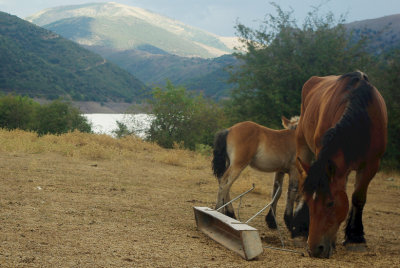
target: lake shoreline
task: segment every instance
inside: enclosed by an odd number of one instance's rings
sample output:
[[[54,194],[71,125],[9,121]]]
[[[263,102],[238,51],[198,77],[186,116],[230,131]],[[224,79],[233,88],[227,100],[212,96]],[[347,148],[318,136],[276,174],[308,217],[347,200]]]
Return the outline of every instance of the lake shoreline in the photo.
[[[146,104],[141,104],[122,102],[111,102],[113,101],[106,102],[84,101],[68,101],[75,107],[79,109],[82,114],[120,114],[127,113],[131,114],[138,113],[146,113]],[[41,104],[45,104],[51,102],[51,100],[44,99],[40,98],[34,98],[35,101]]]
[[[135,114],[121,113],[89,113],[82,115],[87,118],[88,122],[91,124],[93,133],[100,134],[104,134],[109,135],[115,137],[115,132],[118,128],[117,121],[127,126],[128,130],[134,132],[138,137],[145,138],[146,136],[146,132],[150,127],[151,123],[154,118],[152,114],[139,113]]]

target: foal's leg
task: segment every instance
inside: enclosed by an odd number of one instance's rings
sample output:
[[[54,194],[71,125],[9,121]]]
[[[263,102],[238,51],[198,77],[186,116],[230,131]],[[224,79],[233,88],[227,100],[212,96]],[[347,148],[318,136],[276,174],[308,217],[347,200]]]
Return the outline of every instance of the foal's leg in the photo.
[[[364,233],[362,219],[362,215],[364,206],[366,202],[367,190],[370,182],[375,175],[378,169],[379,165],[379,161],[375,161],[374,163],[368,163],[364,168],[357,170],[356,177],[355,187],[354,191],[352,195],[352,206],[349,215],[345,232],[345,238],[344,245],[355,244],[361,245],[360,249],[365,248],[366,241],[364,237]],[[354,247],[349,246],[349,249]]]
[[[281,172],[276,172],[275,175],[273,188],[272,195],[272,199],[277,193],[277,196],[275,200],[271,206],[269,212],[265,218],[267,224],[270,229],[276,229],[277,227],[277,223],[276,223],[274,215],[276,216],[276,211],[277,203],[281,195],[282,191],[283,180],[285,173]]]
[[[293,216],[294,204],[296,200],[298,202],[299,195],[298,194],[298,172],[295,166],[290,170],[289,177],[289,184],[287,194],[287,198],[286,207],[284,215],[284,220],[288,230],[292,230],[291,229],[293,218]]]
[[[230,200],[230,196],[229,192],[232,185],[236,179],[237,179],[244,168],[245,167],[237,167],[233,165],[231,165],[226,171],[219,181],[219,186],[217,198],[216,209],[229,202]],[[237,218],[235,216],[234,209],[232,204],[229,204],[229,205],[223,208],[221,212],[222,213],[230,217],[235,218]]]

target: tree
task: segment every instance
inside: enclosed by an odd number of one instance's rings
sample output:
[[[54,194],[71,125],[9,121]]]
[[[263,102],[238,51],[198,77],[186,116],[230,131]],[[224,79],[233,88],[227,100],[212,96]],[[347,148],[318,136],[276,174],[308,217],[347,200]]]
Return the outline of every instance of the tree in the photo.
[[[35,129],[39,135],[50,134],[60,134],[70,132],[68,131],[78,130],[82,132],[91,132],[91,127],[86,118],[80,114],[79,110],[71,105],[72,104],[64,102],[57,100],[47,104],[43,105],[39,108],[37,112],[36,125]]]
[[[148,132],[148,140],[157,142],[160,145],[166,148],[172,148],[175,143],[183,143],[184,147],[194,150],[197,144],[204,144],[211,145],[213,140],[213,135],[222,125],[223,120],[222,111],[217,105],[210,100],[204,99],[202,95],[196,95],[188,91],[183,87],[176,87],[168,80],[165,89],[157,88],[153,90],[153,99],[149,100],[155,118],[152,123]]]
[[[39,106],[39,104],[35,102],[31,99],[27,97],[8,95],[0,98],[0,127],[8,129],[16,129],[29,130],[33,128],[33,120],[35,116],[36,111]]]
[[[359,69],[366,71],[369,61],[369,56],[364,48],[362,39],[356,43],[351,42],[348,33],[343,25],[344,19],[336,21],[331,13],[323,17],[319,17],[317,8],[309,13],[302,27],[297,26],[296,20],[292,18],[292,12],[285,12],[274,3],[278,16],[268,15],[266,20],[259,30],[253,30],[241,24],[236,26],[243,48],[248,52],[244,53],[236,53],[236,55],[243,63],[238,70],[232,73],[231,80],[238,85],[232,92],[227,112],[234,121],[252,120],[271,127],[278,127],[281,115],[291,116],[300,114],[301,90],[304,83],[313,75],[322,76],[336,74],[341,74]]]
[[[400,140],[398,136],[400,132],[400,96],[399,92],[400,82],[400,49],[396,49],[388,52],[382,55],[372,77],[370,74],[370,80],[381,92],[386,102],[388,113],[388,143],[386,153],[383,159],[383,166],[387,168],[400,170]]]

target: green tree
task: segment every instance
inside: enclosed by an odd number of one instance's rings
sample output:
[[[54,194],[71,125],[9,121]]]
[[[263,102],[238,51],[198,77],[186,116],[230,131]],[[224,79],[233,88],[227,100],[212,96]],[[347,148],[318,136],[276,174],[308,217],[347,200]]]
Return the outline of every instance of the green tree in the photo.
[[[39,108],[37,112],[36,123],[36,130],[39,135],[50,134],[60,134],[70,132],[68,131],[78,130],[82,132],[91,132],[91,127],[86,118],[80,114],[80,111],[69,103],[63,102],[59,100],[56,100],[48,104],[43,105]]]
[[[398,135],[400,132],[400,90],[399,92],[400,84],[400,49],[396,49],[388,52],[381,56],[379,63],[376,65],[376,69],[370,77],[371,82],[380,90],[386,102],[388,113],[388,144],[386,153],[383,159],[383,166],[387,168],[400,170],[400,139]]]
[[[112,131],[113,135],[114,133],[117,138],[120,138],[133,134],[133,132],[129,130],[127,125],[122,122],[117,120],[116,122],[117,124],[117,128],[113,130]]]
[[[27,97],[8,95],[0,98],[0,127],[8,129],[16,129],[29,130],[33,128],[33,121],[36,111],[39,106],[39,104],[35,102],[31,99]]]
[[[236,53],[236,55],[243,63],[231,76],[231,80],[237,84],[231,95],[231,100],[227,105],[227,112],[234,122],[246,120],[252,120],[271,127],[279,127],[279,122],[281,115],[290,116],[300,114],[301,90],[304,83],[313,75],[322,76],[336,74],[341,74],[358,69],[368,72],[367,68],[370,58],[364,48],[362,39],[357,43],[351,42],[348,33],[343,25],[344,19],[335,20],[332,14],[328,14],[324,17],[319,17],[317,8],[310,12],[300,28],[290,12],[284,12],[278,5],[274,4],[278,15],[268,15],[266,20],[259,30],[253,30],[241,24],[237,24],[237,30],[242,44],[247,53]]]
[[[196,95],[188,91],[183,87],[176,87],[168,80],[165,89],[157,88],[153,90],[153,97],[149,102],[152,107],[152,112],[155,117],[148,132],[148,140],[157,142],[160,145],[166,148],[172,148],[175,143],[183,143],[184,147],[194,150],[197,144],[202,144],[211,145],[214,133],[222,126],[223,122],[222,110],[213,102],[205,99],[202,95]]]

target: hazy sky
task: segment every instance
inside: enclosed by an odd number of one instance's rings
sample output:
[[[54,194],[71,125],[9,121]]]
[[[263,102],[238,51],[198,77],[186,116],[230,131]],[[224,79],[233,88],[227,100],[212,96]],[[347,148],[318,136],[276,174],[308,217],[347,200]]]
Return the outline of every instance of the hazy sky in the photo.
[[[160,0],[114,0],[113,2],[144,8],[216,34],[226,36],[234,36],[235,32],[234,28],[237,20],[244,25],[254,28],[258,28],[267,13],[273,13],[274,9],[271,5],[269,0]],[[285,0],[277,0],[275,1],[285,11],[293,9],[295,17],[300,25],[304,18],[313,6],[318,6],[322,3],[321,14],[325,14],[328,11],[332,11],[338,19],[340,15],[346,15],[346,20],[350,22],[358,20],[370,19],[400,13],[400,0]],[[93,0],[0,0],[0,10],[24,18],[46,8],[64,5],[69,5],[98,2],[109,2],[111,1]]]

